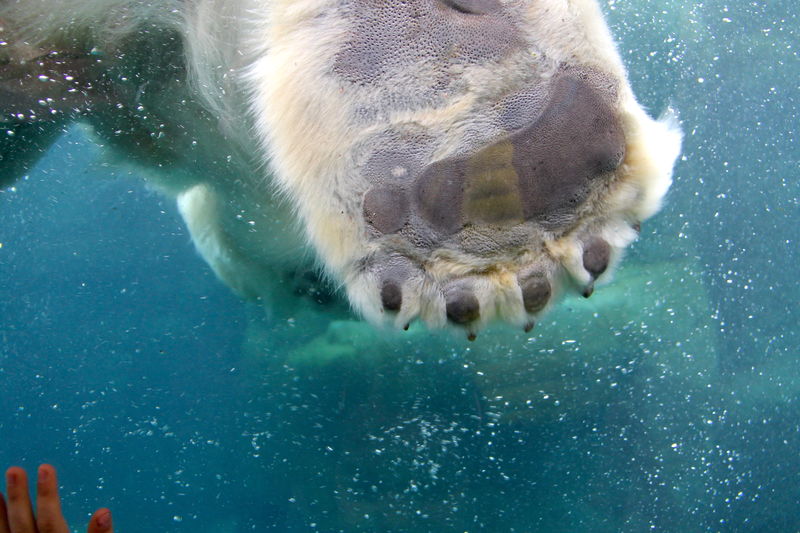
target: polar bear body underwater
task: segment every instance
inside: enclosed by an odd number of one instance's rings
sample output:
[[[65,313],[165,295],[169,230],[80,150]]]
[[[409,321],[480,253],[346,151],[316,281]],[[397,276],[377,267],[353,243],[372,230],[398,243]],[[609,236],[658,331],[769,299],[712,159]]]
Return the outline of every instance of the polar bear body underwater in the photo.
[[[667,190],[682,137],[673,117],[653,121],[635,100],[618,53],[595,0],[216,0],[143,2],[114,0],[2,0],[0,7],[0,118],[7,133],[0,144],[0,186],[7,186],[29,168],[71,121],[90,123],[101,145],[143,168],[151,185],[174,197],[199,252],[222,280],[243,296],[270,300],[277,274],[301,262],[309,242],[326,273],[343,285],[353,307],[370,321],[403,327],[418,318],[434,328],[452,323],[471,335],[495,318],[528,328],[566,286],[590,296],[596,279],[605,274],[636,235],[640,222],[656,213]]]

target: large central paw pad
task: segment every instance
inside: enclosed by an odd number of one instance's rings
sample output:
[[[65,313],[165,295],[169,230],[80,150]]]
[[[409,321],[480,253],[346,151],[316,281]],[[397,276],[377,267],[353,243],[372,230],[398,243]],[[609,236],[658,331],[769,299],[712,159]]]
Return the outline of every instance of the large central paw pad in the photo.
[[[449,323],[466,328],[471,339],[482,324],[498,318],[530,329],[536,316],[545,309],[565,285],[575,287],[587,298],[593,293],[595,283],[636,236],[640,221],[651,213],[654,195],[659,201],[668,184],[671,166],[653,171],[640,128],[651,127],[679,144],[679,135],[663,124],[636,117],[642,124],[624,118],[618,110],[615,89],[604,90],[580,76],[565,74],[553,81],[549,101],[535,118],[494,141],[424,165],[425,155],[399,151],[376,152],[366,166],[371,185],[364,195],[363,208],[371,250],[347,282],[351,300],[358,303],[369,319],[390,320],[402,328],[418,316],[433,327]]]

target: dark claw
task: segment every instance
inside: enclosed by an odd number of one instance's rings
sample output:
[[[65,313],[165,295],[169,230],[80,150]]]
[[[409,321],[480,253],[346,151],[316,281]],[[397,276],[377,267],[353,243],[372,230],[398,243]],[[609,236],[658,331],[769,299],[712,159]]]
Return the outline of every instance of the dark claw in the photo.
[[[393,311],[395,312],[400,310],[402,303],[402,291],[399,285],[393,281],[385,281],[381,289],[381,298],[384,309],[388,311]]]
[[[403,328],[404,331],[408,331],[408,330],[410,326],[410,324],[405,324]]]
[[[590,282],[584,289],[582,293],[582,296],[587,299],[592,296],[592,295],[594,291],[594,282]]]
[[[632,224],[632,228],[639,234],[641,233],[641,223],[639,222],[635,222],[637,223]]]
[[[480,314],[480,306],[478,301],[474,294],[465,290],[455,290],[448,294],[446,298],[446,307],[447,317],[453,322],[457,324],[467,324],[479,318]]]
[[[528,333],[534,329],[535,323],[534,321],[530,321],[525,324],[524,328],[523,328],[525,333]]]
[[[611,247],[606,241],[600,238],[594,238],[585,244],[583,254],[583,265],[587,272],[595,279],[601,275],[608,268],[611,252]]]
[[[524,308],[529,313],[535,313],[542,310],[547,304],[551,296],[552,291],[549,281],[543,276],[534,276],[524,282],[521,288],[522,292]]]
[[[475,333],[471,332],[469,332],[467,336],[468,341],[472,342],[476,340],[477,337]]]

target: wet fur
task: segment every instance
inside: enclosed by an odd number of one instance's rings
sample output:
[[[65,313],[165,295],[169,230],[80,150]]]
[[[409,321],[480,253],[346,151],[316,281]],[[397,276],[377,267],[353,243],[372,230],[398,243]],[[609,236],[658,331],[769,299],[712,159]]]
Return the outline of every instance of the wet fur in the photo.
[[[171,87],[173,100],[189,99],[195,105],[181,114],[153,103],[153,113],[181,121],[180,127],[192,131],[203,157],[193,162],[185,146],[172,147],[179,162],[166,171],[148,170],[150,184],[175,197],[198,250],[222,280],[244,296],[269,299],[274,290],[275,272],[307,259],[304,242],[312,244],[326,272],[346,285],[351,304],[375,323],[388,319],[399,325],[418,316],[435,326],[445,322],[444,304],[440,282],[484,272],[473,287],[482,308],[481,323],[500,317],[520,325],[529,320],[522,308],[522,297],[516,278],[520,258],[488,269],[469,255],[438,256],[429,260],[430,279],[405,292],[406,304],[397,317],[387,317],[381,307],[379,281],[363,273],[363,259],[380,251],[380,244],[363,237],[369,231],[359,214],[366,185],[353,175],[352,139],[365,136],[363,131],[351,130],[356,103],[340,85],[325,76],[348,29],[325,0],[216,0],[147,2],[111,0],[72,1],[66,0],[7,0],[0,5],[0,23],[9,46],[1,52],[8,61],[26,61],[38,52],[100,49],[113,56],[156,29],[180,36],[186,69],[186,82]],[[598,234],[613,247],[612,263],[636,235],[627,222],[645,220],[657,211],[670,182],[672,164],[680,149],[680,131],[672,115],[659,122],[651,120],[636,102],[626,80],[626,73],[595,0],[538,0],[529,4],[516,3],[537,39],[548,52],[549,67],[578,60],[586,67],[602,70],[621,80],[617,106],[627,132],[627,153],[616,182],[623,183],[601,199],[587,205],[581,216],[587,221],[566,234],[549,236],[545,253],[561,266],[555,277],[572,276],[580,285],[592,282],[581,262],[584,241],[589,234]],[[497,66],[470,69],[468,81],[475,90],[462,93],[444,106],[417,109],[388,116],[388,121],[426,125],[443,135],[435,156],[444,158],[453,148],[470,108],[489,88],[523,74],[512,56],[503,66],[503,76],[497,76]],[[150,168],[155,161],[135,143],[112,142],[112,149]],[[108,116],[87,118],[100,131]]]

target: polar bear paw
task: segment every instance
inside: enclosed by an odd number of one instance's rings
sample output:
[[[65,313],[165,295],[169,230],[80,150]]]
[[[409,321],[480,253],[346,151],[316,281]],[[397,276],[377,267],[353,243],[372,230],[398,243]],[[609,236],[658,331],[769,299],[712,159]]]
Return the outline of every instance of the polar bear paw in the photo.
[[[490,145],[467,154],[444,159],[414,172],[394,155],[383,162],[393,167],[383,174],[401,176],[402,181],[378,180],[364,195],[363,206],[370,251],[358,260],[345,280],[349,298],[369,320],[405,328],[417,318],[434,328],[450,324],[464,328],[471,340],[485,323],[499,319],[530,330],[538,317],[566,290],[574,290],[588,298],[594,292],[596,281],[606,279],[625,248],[637,237],[641,222],[656,211],[670,184],[672,165],[680,150],[681,135],[674,112],[655,122],[642,114],[624,119],[594,100],[590,90],[571,82],[569,106],[554,105],[561,113],[549,118],[546,113],[535,122]]]

